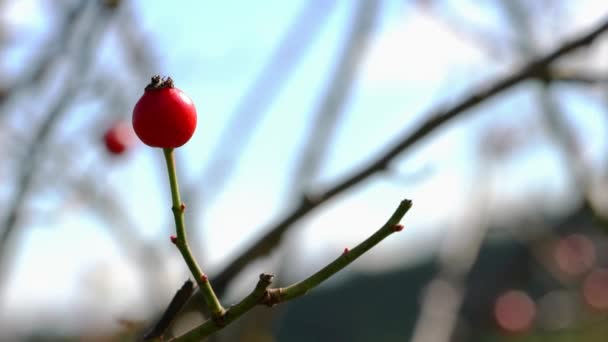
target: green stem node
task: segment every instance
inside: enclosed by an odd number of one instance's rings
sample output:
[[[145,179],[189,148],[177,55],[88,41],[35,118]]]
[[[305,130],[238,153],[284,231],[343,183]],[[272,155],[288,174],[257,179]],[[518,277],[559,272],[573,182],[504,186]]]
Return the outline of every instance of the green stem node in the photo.
[[[198,285],[205,301],[205,303],[211,312],[214,319],[218,320],[222,318],[225,313],[225,311],[215,293],[208,278],[197,263],[191,251],[188,243],[184,218],[185,206],[181,200],[176,172],[175,162],[173,152],[174,148],[165,148],[163,150],[166,162],[170,184],[172,200],[172,210],[176,226],[176,238],[174,242],[176,246],[182,255],[190,271]]]

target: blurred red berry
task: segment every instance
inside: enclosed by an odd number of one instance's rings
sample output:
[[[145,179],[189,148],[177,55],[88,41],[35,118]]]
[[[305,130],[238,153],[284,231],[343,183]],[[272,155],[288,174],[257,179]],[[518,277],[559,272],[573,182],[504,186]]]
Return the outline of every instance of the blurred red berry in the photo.
[[[494,315],[499,327],[508,333],[523,333],[528,331],[532,325],[536,315],[536,304],[525,292],[518,290],[508,290],[500,295],[496,300],[494,307]]]
[[[146,144],[153,147],[168,148],[175,148],[184,145],[193,135],[196,127],[197,119],[196,109],[191,99],[183,92],[175,87],[171,78],[162,79],[158,76],[153,76],[151,82],[146,88],[143,95],[136,104],[133,111],[133,127],[138,137]]]
[[[583,296],[588,305],[597,310],[601,310],[605,311],[608,310],[608,269],[599,268],[592,271],[584,280],[582,289],[583,291]]]
[[[596,259],[596,255],[595,246],[592,240],[588,237],[582,234],[572,234],[562,238],[557,243],[553,251],[553,255],[559,270],[567,275],[572,276],[580,275],[586,272],[594,266]]]
[[[108,128],[103,137],[106,148],[110,153],[116,155],[120,155],[124,153],[131,148],[135,141],[132,129],[128,123],[123,121],[119,121],[114,123],[110,128]]]

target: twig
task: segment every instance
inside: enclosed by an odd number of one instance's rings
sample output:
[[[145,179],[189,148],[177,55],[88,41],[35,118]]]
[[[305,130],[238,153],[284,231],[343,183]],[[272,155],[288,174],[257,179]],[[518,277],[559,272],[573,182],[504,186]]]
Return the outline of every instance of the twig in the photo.
[[[284,288],[276,288],[268,289],[271,283],[272,275],[262,274],[255,288],[250,294],[237,304],[229,308],[224,315],[221,326],[216,320],[210,319],[185,334],[170,340],[174,342],[180,342],[199,341],[230,324],[257,305],[273,306],[279,303],[288,301],[303,295],[316,287],[324,281],[344,268],[394,232],[400,231],[404,227],[398,224],[412,205],[412,201],[405,199],[400,204],[385,224],[381,228],[368,238],[351,250],[346,250],[335,260],[314,274],[300,282]]]
[[[164,148],[163,151],[165,157],[170,183],[172,199],[172,209],[174,216],[177,237],[171,238],[182,255],[187,265],[195,279],[206,303],[212,314],[213,318],[217,319],[221,319],[225,311],[215,293],[208,278],[203,272],[193,256],[188,243],[184,219],[185,206],[181,201],[173,152],[174,148]]]
[[[150,331],[146,332],[144,336],[144,340],[149,340],[160,336],[164,333],[165,327],[168,327],[173,317],[175,317],[179,312],[191,296],[194,289],[192,280],[187,280],[182,286],[176,293],[172,299],[167,309],[156,324],[153,327]]]

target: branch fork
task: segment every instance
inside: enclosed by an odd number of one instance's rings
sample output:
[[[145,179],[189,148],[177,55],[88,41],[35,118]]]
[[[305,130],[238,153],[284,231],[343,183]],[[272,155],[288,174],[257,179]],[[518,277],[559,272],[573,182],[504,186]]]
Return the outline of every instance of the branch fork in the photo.
[[[412,201],[406,199],[401,202],[395,211],[384,225],[368,238],[346,253],[342,253],[333,261],[309,277],[299,282],[286,287],[278,288],[270,288],[274,275],[264,273],[260,275],[257,283],[252,292],[238,303],[227,309],[218,322],[218,318],[213,317],[185,334],[170,340],[176,342],[199,341],[228,325],[259,304],[270,307],[302,296],[347,266],[387,237],[392,234],[401,230],[403,226],[398,224],[412,205]]]
[[[183,335],[170,340],[176,342],[199,341],[230,324],[255,306],[262,305],[269,307],[300,297],[317,286],[330,277],[344,268],[388,236],[403,229],[399,223],[403,217],[412,206],[412,200],[403,200],[389,219],[382,227],[368,238],[351,250],[347,248],[333,261],[314,274],[303,280],[287,287],[279,288],[269,288],[274,277],[272,274],[262,273],[255,287],[252,292],[236,304],[226,309],[221,304],[214,290],[208,277],[202,270],[192,254],[188,243],[184,218],[185,206],[181,200],[176,173],[174,156],[172,148],[163,149],[168,171],[172,200],[172,207],[176,228],[176,235],[170,238],[182,255],[204,298],[204,304],[211,313],[211,317],[202,324]],[[184,304],[191,296],[193,292],[193,283],[189,279],[176,294],[171,302],[170,306],[156,326],[144,337],[147,340],[161,336]]]

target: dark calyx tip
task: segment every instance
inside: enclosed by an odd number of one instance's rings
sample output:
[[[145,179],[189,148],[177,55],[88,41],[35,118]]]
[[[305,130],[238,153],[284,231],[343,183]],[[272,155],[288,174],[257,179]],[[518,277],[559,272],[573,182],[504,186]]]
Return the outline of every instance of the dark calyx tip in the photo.
[[[167,88],[174,88],[174,83],[171,77],[165,76],[167,77],[162,77],[159,75],[155,75],[151,77],[151,81],[145,88],[145,90],[157,90]]]

